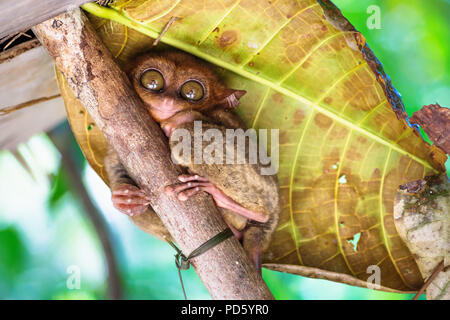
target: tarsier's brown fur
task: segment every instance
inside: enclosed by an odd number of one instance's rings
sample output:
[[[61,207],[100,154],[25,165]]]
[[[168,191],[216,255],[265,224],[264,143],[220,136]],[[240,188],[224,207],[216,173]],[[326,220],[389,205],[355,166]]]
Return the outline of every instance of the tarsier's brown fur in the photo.
[[[239,99],[246,91],[227,89],[218,76],[209,66],[188,54],[172,51],[145,54],[136,58],[126,71],[136,91],[148,108],[151,115],[161,126],[168,136],[177,128],[184,128],[194,136],[194,120],[202,120],[203,131],[212,128],[220,130],[225,138],[225,129],[245,129],[244,124],[232,110],[239,104]],[[176,160],[190,171],[191,175],[199,176],[211,183],[240,206],[258,213],[262,222],[254,221],[229,209],[219,208],[226,222],[235,232],[237,236],[242,235],[243,245],[258,269],[260,267],[261,253],[266,249],[278,222],[280,211],[280,198],[276,175],[261,175],[261,164],[248,164],[248,150],[246,150],[246,162],[242,164],[209,164],[205,159],[199,164],[194,164],[193,157],[185,159],[174,154]],[[131,216],[135,223],[146,231],[162,238],[171,238],[155,213],[148,206],[148,200],[145,195],[128,175],[114,151],[110,148],[105,162],[113,194],[113,202],[119,210]],[[141,85],[141,75],[148,69],[156,69],[163,75],[165,83],[164,89],[160,92],[152,92]],[[195,80],[201,83],[204,89],[204,97],[198,101],[190,101],[180,97],[180,86],[189,80]],[[177,142],[171,142],[170,145],[172,149]],[[204,149],[210,142],[203,142]],[[146,209],[151,212],[141,213]]]

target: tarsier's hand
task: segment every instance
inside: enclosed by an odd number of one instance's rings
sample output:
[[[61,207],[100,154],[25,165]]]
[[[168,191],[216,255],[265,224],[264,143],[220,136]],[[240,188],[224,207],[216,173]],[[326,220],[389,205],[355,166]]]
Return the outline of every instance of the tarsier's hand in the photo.
[[[230,210],[242,216],[251,220],[263,223],[267,222],[269,218],[264,212],[253,211],[246,208],[239,204],[227,195],[209,180],[198,175],[180,175],[178,178],[181,183],[177,185],[173,185],[165,187],[165,192],[169,194],[178,194],[178,200],[185,201],[191,196],[201,191],[207,192],[212,196],[218,207]]]
[[[121,184],[112,190],[112,200],[114,207],[123,213],[129,216],[132,216],[143,213],[148,207],[150,203],[149,199],[144,192],[144,191],[133,185],[127,184]]]

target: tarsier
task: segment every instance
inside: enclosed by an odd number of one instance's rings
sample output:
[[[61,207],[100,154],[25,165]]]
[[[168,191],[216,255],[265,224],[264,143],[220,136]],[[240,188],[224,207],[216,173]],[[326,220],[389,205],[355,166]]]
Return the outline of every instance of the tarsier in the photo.
[[[203,129],[215,128],[225,133],[225,129],[246,129],[240,118],[232,111],[239,105],[239,99],[247,92],[226,88],[214,71],[204,63],[185,53],[173,51],[147,53],[136,58],[128,69],[128,75],[136,91],[144,103],[154,120],[158,122],[169,139],[175,129],[184,128],[193,134],[194,121],[201,120]],[[261,271],[261,254],[268,246],[279,219],[280,209],[280,198],[276,175],[261,175],[259,163],[252,164],[247,161],[242,164],[207,164],[206,161],[196,165],[191,157],[175,157],[178,163],[187,168],[189,173],[179,176],[179,184],[165,187],[165,192],[175,194],[181,202],[201,191],[209,193],[213,197],[227,224],[242,244],[258,270]],[[120,211],[130,216],[139,224],[139,216],[149,208],[149,200],[145,193],[139,189],[121,164],[116,153],[110,148],[105,162],[112,190],[112,200],[115,207]],[[149,229],[154,233],[164,233],[163,228],[155,213],[151,212],[154,218]],[[175,143],[171,141],[170,145],[172,149]]]

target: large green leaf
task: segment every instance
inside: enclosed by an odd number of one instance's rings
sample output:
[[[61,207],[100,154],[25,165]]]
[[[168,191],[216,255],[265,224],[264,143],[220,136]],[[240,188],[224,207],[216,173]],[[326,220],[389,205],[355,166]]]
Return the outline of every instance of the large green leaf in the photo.
[[[445,155],[441,151],[426,144],[415,130],[408,126],[401,101],[379,63],[365,43],[364,39],[329,1],[301,0],[260,1],[252,0],[127,1],[113,1],[112,9],[90,4],[83,8],[96,16],[116,21],[91,18],[103,40],[123,66],[135,54],[151,48],[152,39],[143,35],[155,38],[173,16],[178,18],[162,38],[162,43],[189,52],[214,64],[230,87],[248,90],[238,111],[250,127],[280,129],[280,169],[278,175],[281,189],[283,209],[280,223],[264,261],[286,265],[304,265],[349,275],[366,281],[368,265],[378,265],[381,269],[381,285],[399,290],[414,290],[421,286],[422,279],[412,256],[398,235],[393,222],[393,201],[397,187],[405,182],[444,170]],[[85,154],[98,157],[91,163],[102,176],[102,158],[95,150],[102,150],[97,128],[89,126],[81,107],[72,100],[68,107],[72,125]],[[84,118],[79,123],[75,121],[77,115]]]

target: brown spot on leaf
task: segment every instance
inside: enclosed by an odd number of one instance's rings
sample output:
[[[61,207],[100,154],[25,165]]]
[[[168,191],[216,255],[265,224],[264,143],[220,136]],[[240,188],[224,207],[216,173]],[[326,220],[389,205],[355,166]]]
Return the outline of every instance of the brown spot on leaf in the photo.
[[[218,40],[219,45],[221,48],[225,48],[230,46],[239,42],[239,35],[238,31],[234,30],[226,30],[228,31],[224,31]]]
[[[292,45],[288,46],[285,51],[286,55],[290,62],[293,63],[298,62],[304,55],[296,46]]]
[[[304,112],[302,109],[298,109],[294,114],[294,120],[293,120],[295,125],[297,125],[301,124],[304,118],[305,117]]]
[[[280,144],[284,144],[288,142],[289,140],[289,134],[285,131],[281,131],[283,132],[280,132],[279,138],[279,142]]]
[[[330,104],[332,102],[332,98],[330,97],[326,97],[324,100],[324,101],[326,104]]]
[[[373,172],[371,179],[374,180],[380,179],[381,177],[381,173],[379,168],[376,168]]]
[[[365,144],[367,141],[367,139],[362,136],[358,135],[357,140],[359,142],[362,144]]]
[[[272,95],[272,100],[276,101],[274,102],[282,103],[284,100],[284,96],[280,93],[276,92],[276,93]]]
[[[354,146],[352,146],[347,153],[347,158],[350,160],[358,161],[362,160],[362,156],[358,149]]]
[[[345,138],[349,134],[349,130],[345,127],[343,126],[341,127],[340,127],[333,129],[332,135],[330,135],[330,139],[339,140]]]
[[[315,115],[314,120],[317,126],[323,129],[327,129],[331,126],[332,122],[332,119],[320,113],[319,113]]]

